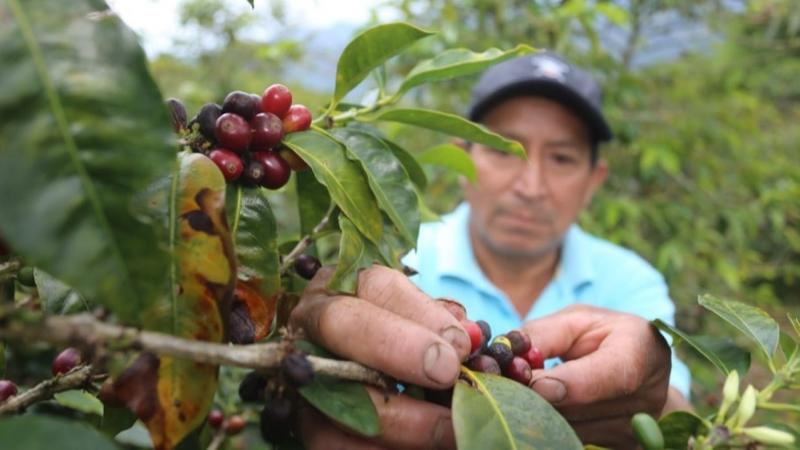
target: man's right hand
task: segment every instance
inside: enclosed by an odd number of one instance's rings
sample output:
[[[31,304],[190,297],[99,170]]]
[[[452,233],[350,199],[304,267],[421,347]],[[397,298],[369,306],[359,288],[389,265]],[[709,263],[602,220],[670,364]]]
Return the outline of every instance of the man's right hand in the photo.
[[[460,321],[465,318],[465,309],[454,303],[434,300],[422,292],[401,273],[384,267],[374,266],[359,273],[357,296],[331,295],[325,287],[333,272],[332,268],[322,268],[307,287],[290,320],[291,327],[303,330],[309,339],[337,355],[377,369],[399,380],[433,389],[451,388],[457,379],[461,362],[469,353],[470,341]],[[402,395],[390,395],[368,388],[380,418],[381,435],[373,439],[367,439],[342,430],[318,412],[309,407],[301,409],[299,431],[308,449],[325,448],[455,448],[450,409]]]

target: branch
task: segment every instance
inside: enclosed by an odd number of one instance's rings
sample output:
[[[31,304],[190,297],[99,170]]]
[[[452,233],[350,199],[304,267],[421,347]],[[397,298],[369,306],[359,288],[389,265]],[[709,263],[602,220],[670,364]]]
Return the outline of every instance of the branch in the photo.
[[[288,273],[289,270],[297,257],[305,251],[313,242],[319,233],[328,225],[331,216],[336,207],[334,203],[331,203],[330,207],[319,223],[315,226],[311,232],[303,237],[283,260],[280,269],[280,273],[283,274]]]
[[[46,380],[19,395],[12,397],[0,404],[0,416],[24,411],[30,405],[52,398],[54,394],[64,391],[78,388],[86,385],[91,381],[92,373],[92,366],[85,365],[77,368],[66,374]]]
[[[285,346],[277,343],[242,345],[232,345],[184,339],[161,333],[141,330],[104,323],[87,314],[67,316],[46,316],[41,325],[0,316],[0,338],[7,338],[25,340],[38,340],[56,344],[69,344],[82,343],[88,345],[95,345],[103,343],[116,350],[129,350],[146,351],[159,355],[185,359],[207,364],[232,366],[271,371],[277,371],[286,352]],[[307,356],[315,373],[367,383],[389,390],[394,384],[381,373],[354,362]]]
[[[16,260],[11,260],[0,264],[0,279],[9,278],[18,272],[21,267],[20,261]]]

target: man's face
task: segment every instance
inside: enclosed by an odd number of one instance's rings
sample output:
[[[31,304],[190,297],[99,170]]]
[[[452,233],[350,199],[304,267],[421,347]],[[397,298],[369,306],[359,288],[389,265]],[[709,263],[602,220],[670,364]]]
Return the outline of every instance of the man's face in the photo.
[[[518,97],[503,102],[483,115],[483,124],[496,133],[520,142],[526,149],[528,160],[494,150],[481,144],[473,144],[469,148],[477,170],[477,183],[464,185],[465,197],[471,206],[470,233],[474,242],[497,255],[509,258],[539,258],[558,248],[566,231],[606,177],[607,168],[603,160],[592,166],[589,134],[583,122],[560,104],[540,97]]]

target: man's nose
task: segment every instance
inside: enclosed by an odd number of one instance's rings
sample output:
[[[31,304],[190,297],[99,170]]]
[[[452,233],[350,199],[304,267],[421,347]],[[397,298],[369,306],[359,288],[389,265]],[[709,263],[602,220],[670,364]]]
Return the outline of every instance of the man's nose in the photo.
[[[542,197],[547,191],[546,172],[545,174],[544,166],[541,161],[535,158],[529,158],[528,160],[520,161],[521,167],[515,177],[513,186],[515,193],[521,196],[529,198],[535,198]]]

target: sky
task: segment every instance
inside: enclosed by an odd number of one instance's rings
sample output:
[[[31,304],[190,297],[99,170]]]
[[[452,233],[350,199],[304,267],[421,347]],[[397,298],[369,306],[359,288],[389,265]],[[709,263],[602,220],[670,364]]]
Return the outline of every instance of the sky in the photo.
[[[179,31],[178,7],[181,0],[107,0],[112,9],[142,38],[142,44],[149,56],[168,50]],[[289,0],[284,2],[287,14],[287,22],[301,24],[307,30],[322,29],[338,24],[348,24],[359,25],[367,22],[370,16],[370,10],[380,2],[376,0]],[[247,11],[251,7],[246,0],[228,0],[236,8]],[[269,0],[255,0],[256,11],[269,12]]]

